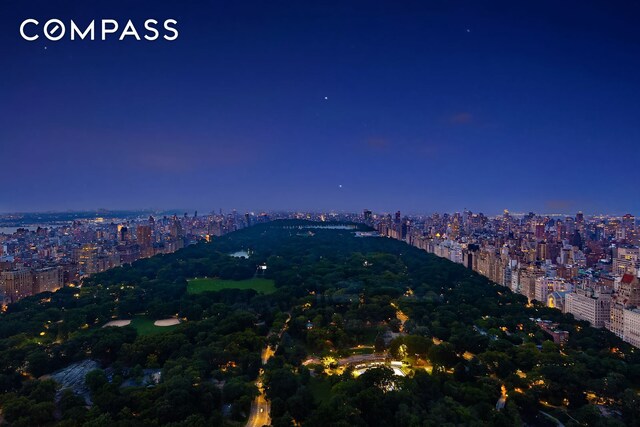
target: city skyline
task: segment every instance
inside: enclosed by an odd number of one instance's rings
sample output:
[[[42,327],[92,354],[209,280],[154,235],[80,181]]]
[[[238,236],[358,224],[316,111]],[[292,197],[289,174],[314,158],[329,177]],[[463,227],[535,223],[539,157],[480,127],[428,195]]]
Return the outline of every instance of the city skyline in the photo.
[[[224,209],[307,210],[359,211],[363,205],[377,211],[392,211],[400,206],[409,211],[458,211],[466,207],[486,213],[506,207],[519,211],[640,213],[637,173],[625,161],[639,157],[638,126],[640,84],[634,72],[640,64],[639,32],[634,19],[638,5],[581,4],[579,8],[550,2],[523,3],[499,2],[489,7],[472,2],[396,4],[389,2],[272,5],[268,4],[203,2],[186,6],[176,2],[87,4],[83,2],[4,2],[0,8],[0,52],[8,58],[0,85],[4,108],[0,120],[0,150],[2,154],[0,212],[184,206],[195,208],[224,203]],[[18,29],[24,19],[75,21],[84,29],[90,20],[108,18],[140,23],[151,17],[176,20],[180,35],[175,41],[98,40],[24,41]]]
[[[316,210],[296,209],[261,209],[251,208],[247,209],[225,208],[195,208],[191,207],[183,208],[123,208],[125,212],[142,214],[147,213],[154,215],[161,214],[165,215],[182,214],[192,215],[194,212],[207,215],[222,213],[249,213],[253,215],[264,213],[297,213],[320,214],[358,214],[362,209],[351,210],[341,209],[320,209]],[[513,211],[507,208],[500,209],[496,208],[487,212],[466,208],[447,211],[437,210],[407,211],[400,209],[403,215],[416,216],[427,216],[435,214],[451,214],[467,212],[482,214],[492,217],[501,216],[506,212],[515,217],[520,217],[532,214],[543,217],[557,217],[574,216],[579,213],[592,218],[607,217],[613,218],[628,215],[639,216],[635,213],[630,211],[616,212],[589,212],[581,210],[562,212],[548,212],[531,210],[521,211]],[[98,208],[93,209],[65,210],[67,211],[53,210],[30,211],[0,212],[0,216],[23,215],[92,213],[99,214],[110,214],[119,211],[111,209]],[[386,210],[372,210],[373,214],[380,215],[393,214],[398,212],[398,208]]]

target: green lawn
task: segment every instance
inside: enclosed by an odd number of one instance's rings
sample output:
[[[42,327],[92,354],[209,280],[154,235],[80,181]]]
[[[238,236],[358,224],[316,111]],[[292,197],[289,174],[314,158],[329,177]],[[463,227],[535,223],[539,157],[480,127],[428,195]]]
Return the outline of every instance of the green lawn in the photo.
[[[259,292],[259,293],[268,294],[275,292],[276,290],[273,280],[261,278],[254,278],[240,281],[219,279],[215,278],[198,278],[188,280],[187,292],[191,294],[196,294],[209,291],[217,291],[225,289],[253,289]]]
[[[165,332],[173,329],[178,325],[168,326],[155,326],[154,321],[148,318],[140,316],[136,316],[131,320],[130,326],[134,327],[137,331],[139,335],[150,335]]]

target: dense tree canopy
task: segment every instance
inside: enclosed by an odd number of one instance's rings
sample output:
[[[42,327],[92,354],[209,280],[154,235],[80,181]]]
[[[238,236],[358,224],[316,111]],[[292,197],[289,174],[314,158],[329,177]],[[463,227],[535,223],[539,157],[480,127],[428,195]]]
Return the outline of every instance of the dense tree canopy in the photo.
[[[596,425],[637,424],[640,420],[638,389],[640,382],[640,362],[638,352],[608,332],[591,328],[556,310],[527,304],[525,299],[460,266],[392,239],[355,236],[351,228],[316,228],[312,222],[278,221],[252,227],[169,254],[145,259],[92,276],[79,288],[66,288],[20,300],[0,316],[0,404],[5,421],[12,425],[239,425],[247,418],[261,369],[261,351],[268,343],[277,347],[276,355],[264,367],[264,390],[271,403],[272,425],[337,426],[509,425],[551,423],[539,410],[560,418],[567,425]],[[385,367],[370,369],[355,377],[350,366],[341,374],[327,375],[321,366],[303,366],[303,361],[331,357],[337,360],[365,350],[408,362],[412,367],[410,374],[401,378]],[[275,281],[276,292],[265,296],[255,290],[228,289],[195,294],[187,291],[189,278],[202,277],[243,280],[258,274]],[[86,375],[86,393],[61,388],[46,375],[85,360],[94,360],[100,367]],[[159,333],[147,334],[133,326],[101,328],[109,320],[142,317],[154,320],[176,316],[184,321],[178,326]],[[571,335],[565,346],[556,346],[531,318],[551,319]],[[248,259],[228,256],[239,249],[252,254]],[[496,408],[504,389],[508,395],[503,408]],[[402,323],[397,316],[400,309],[408,319]]]

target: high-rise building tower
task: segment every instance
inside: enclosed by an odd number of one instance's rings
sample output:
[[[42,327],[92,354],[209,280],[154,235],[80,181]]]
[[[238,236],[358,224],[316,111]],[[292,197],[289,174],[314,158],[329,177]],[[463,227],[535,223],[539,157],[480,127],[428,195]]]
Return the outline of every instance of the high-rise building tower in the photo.
[[[177,239],[183,237],[183,232],[182,225],[180,221],[177,217],[178,216],[174,215],[171,226],[170,230],[171,236],[172,238]]]
[[[136,229],[136,237],[138,244],[142,247],[150,247],[152,244],[152,236],[151,227],[147,225],[138,225]]]
[[[20,299],[33,294],[33,275],[29,269],[18,269],[20,270],[5,271],[0,273],[0,287],[9,302],[14,302]]]
[[[118,225],[118,241],[121,242],[125,242],[129,240],[129,231],[127,226],[120,224],[122,225]]]
[[[627,242],[637,244],[637,237],[638,237],[636,228],[635,223],[635,218],[632,214],[627,214],[622,217],[621,227],[624,231],[624,237]]]

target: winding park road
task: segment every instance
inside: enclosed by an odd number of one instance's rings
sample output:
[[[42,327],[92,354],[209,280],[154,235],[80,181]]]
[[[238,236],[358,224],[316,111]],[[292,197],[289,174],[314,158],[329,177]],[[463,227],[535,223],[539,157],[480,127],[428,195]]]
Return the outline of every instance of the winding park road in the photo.
[[[261,372],[261,376],[256,382],[256,386],[258,387],[260,394],[256,397],[252,403],[250,414],[247,421],[246,427],[261,427],[270,425],[270,403],[266,398],[262,382],[262,369]],[[266,364],[270,357],[274,355],[277,350],[277,346],[273,348],[267,344],[261,354],[262,365]],[[277,337],[281,338],[283,333],[287,329],[290,318],[290,314]]]
[[[392,302],[391,305],[396,311],[396,317],[400,322],[401,324],[399,330],[400,332],[404,332],[404,325],[407,320],[409,320],[408,316],[403,312],[400,309],[397,304]]]
[[[266,425],[270,425],[270,403],[266,398],[262,384],[263,383],[259,380],[255,383],[261,393],[256,397],[252,403],[251,410],[246,426],[249,427],[262,427]],[[262,352],[263,361],[272,355],[273,351],[268,347]]]
[[[339,359],[335,360],[336,364],[341,366],[346,365],[364,364],[369,363],[380,362],[384,362],[390,357],[385,354],[376,354],[372,354],[354,355]],[[318,358],[313,357],[306,360],[302,362],[302,365],[306,366],[310,364],[322,364],[322,360]]]

